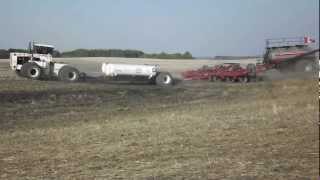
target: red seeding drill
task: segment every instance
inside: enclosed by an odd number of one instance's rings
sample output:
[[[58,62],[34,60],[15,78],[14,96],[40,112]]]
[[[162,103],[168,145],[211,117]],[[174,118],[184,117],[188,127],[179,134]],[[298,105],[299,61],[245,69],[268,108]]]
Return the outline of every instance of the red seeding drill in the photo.
[[[242,67],[239,63],[226,63],[218,65],[212,67],[204,66],[203,68],[196,70],[191,70],[183,72],[182,75],[185,80],[201,80],[220,81],[241,82],[245,82],[254,81],[261,78],[265,72],[271,69],[276,69],[282,72],[301,72],[307,74],[316,74],[319,70],[319,65],[318,58],[316,58],[316,53],[319,52],[319,49],[313,50],[308,44],[316,42],[308,37],[303,37],[301,38],[292,38],[270,39],[266,40],[266,51],[263,58],[263,63],[251,64],[246,65],[246,67]]]
[[[244,82],[248,82],[250,78],[251,73],[249,69],[248,68],[246,69],[240,66],[240,63],[225,63],[223,64],[214,66],[212,68],[204,66],[203,68],[196,70],[192,70],[183,72],[183,76],[185,80],[201,80],[220,81],[232,81],[236,82],[237,81]]]

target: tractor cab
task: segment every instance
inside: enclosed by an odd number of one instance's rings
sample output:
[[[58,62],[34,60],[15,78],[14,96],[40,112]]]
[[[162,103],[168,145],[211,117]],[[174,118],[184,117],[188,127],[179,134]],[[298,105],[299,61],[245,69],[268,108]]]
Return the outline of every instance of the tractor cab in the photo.
[[[32,47],[30,48],[30,52],[32,52],[34,54],[50,54],[52,55],[54,48],[54,46],[50,45],[42,44],[38,44],[32,43]]]
[[[54,46],[50,45],[34,43],[35,42],[30,42],[29,45],[29,49],[30,53],[32,56],[32,60],[35,61],[39,61],[43,62],[48,63],[52,61],[52,55],[54,48]],[[45,66],[44,64],[43,66]]]

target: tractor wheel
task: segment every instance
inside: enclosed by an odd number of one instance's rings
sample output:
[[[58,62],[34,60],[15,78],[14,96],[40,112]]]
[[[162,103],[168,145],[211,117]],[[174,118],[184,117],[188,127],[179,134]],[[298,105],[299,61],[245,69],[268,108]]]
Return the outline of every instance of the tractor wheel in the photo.
[[[318,71],[317,62],[316,64],[315,60],[310,60],[312,59],[308,60],[306,59],[304,60],[298,61],[295,65],[295,69],[297,72],[301,72],[310,74],[314,73]]]
[[[162,86],[169,86],[173,84],[173,78],[170,73],[164,72],[162,72],[158,74],[156,78],[156,84]]]
[[[68,66],[63,66],[60,70],[58,74],[58,76],[59,80],[67,82],[74,82],[78,81],[80,76],[79,77],[79,72],[76,68]]]
[[[36,80],[40,79],[42,74],[41,69],[37,64],[33,63],[26,63],[22,65],[21,70],[20,72],[21,76],[26,77],[31,79]]]

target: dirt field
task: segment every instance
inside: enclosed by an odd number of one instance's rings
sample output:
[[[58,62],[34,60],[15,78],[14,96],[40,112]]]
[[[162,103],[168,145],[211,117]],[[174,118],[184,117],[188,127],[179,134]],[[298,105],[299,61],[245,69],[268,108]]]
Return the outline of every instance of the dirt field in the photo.
[[[163,88],[151,85],[92,81],[72,84],[55,81],[33,81],[16,77],[9,69],[7,61],[0,61],[0,179],[148,179],[234,179],[317,179],[319,172],[319,119],[318,80],[296,78],[245,84],[219,83],[218,84],[198,81],[180,82],[169,88]],[[165,69],[177,75],[183,70],[202,66],[204,61],[168,61],[158,62]],[[107,58],[88,59],[80,59],[76,65],[86,71],[99,72],[98,65]],[[59,59],[59,61],[72,62],[74,59]],[[141,60],[131,60],[136,63]]]

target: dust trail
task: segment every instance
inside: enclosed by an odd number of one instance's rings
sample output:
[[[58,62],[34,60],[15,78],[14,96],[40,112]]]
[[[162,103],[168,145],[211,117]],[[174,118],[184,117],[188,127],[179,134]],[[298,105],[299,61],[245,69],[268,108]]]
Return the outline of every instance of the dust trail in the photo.
[[[317,78],[317,74],[316,72],[312,73],[293,72],[282,72],[278,70],[274,69],[272,69],[263,73],[262,78],[262,79],[267,81],[280,80],[298,79],[315,79]]]

